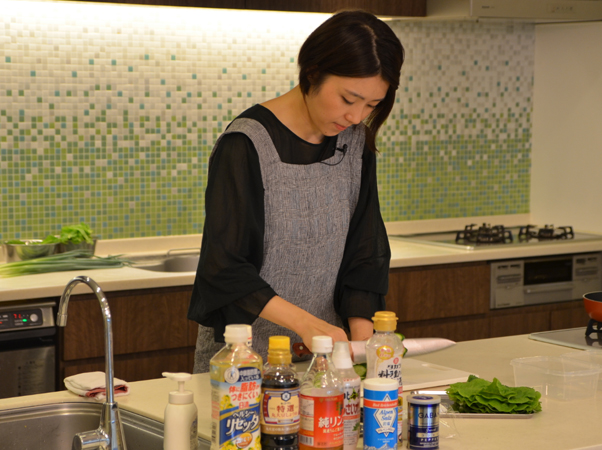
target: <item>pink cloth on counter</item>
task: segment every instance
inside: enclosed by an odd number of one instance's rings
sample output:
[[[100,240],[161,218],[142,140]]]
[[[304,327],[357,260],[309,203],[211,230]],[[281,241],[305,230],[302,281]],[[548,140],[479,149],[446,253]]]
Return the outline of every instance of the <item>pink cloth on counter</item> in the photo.
[[[99,401],[106,399],[106,378],[104,372],[89,372],[74,375],[64,379],[65,387],[71,392],[83,397],[93,398]],[[129,395],[129,386],[127,382],[117,378],[113,378],[114,390],[114,396]]]

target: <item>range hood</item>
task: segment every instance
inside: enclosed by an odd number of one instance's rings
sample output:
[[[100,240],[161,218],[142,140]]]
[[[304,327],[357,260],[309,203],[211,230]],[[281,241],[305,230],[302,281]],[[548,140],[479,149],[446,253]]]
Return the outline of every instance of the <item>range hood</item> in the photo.
[[[483,19],[513,19],[538,23],[559,22],[594,21],[602,20],[602,0],[427,0],[427,12],[426,19],[437,20],[470,19],[474,20]]]

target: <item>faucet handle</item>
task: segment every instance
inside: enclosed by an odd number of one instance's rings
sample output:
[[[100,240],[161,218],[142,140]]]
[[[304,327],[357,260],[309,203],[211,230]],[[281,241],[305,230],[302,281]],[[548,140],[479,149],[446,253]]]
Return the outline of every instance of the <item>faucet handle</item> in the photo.
[[[72,446],[72,450],[99,449],[107,449],[110,443],[110,440],[107,434],[100,428],[95,430],[78,433],[74,437]]]

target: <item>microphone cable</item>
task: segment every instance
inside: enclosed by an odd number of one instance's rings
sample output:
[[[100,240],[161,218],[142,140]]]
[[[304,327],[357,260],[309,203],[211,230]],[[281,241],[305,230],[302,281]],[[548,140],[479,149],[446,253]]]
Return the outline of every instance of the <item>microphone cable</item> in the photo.
[[[342,148],[335,147],[335,151],[339,151],[342,152],[342,156],[338,162],[334,163],[329,163],[322,161],[319,163],[330,166],[335,166],[341,163],[345,157],[348,148],[347,144],[344,144]]]

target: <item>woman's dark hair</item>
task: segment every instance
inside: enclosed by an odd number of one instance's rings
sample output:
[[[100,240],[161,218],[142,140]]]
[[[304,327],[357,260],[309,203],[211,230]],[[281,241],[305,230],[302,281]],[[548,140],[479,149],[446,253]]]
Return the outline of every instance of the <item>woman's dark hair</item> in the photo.
[[[365,78],[380,75],[389,85],[387,94],[365,121],[368,129],[367,144],[371,151],[376,151],[375,139],[379,129],[388,116],[394,104],[395,93],[399,85],[400,72],[404,59],[404,49],[398,38],[387,24],[368,12],[358,10],[356,11],[342,11],[332,16],[311,33],[302,46],[298,57],[300,89],[304,95],[308,95],[312,89],[318,89],[328,75],[356,78]]]

